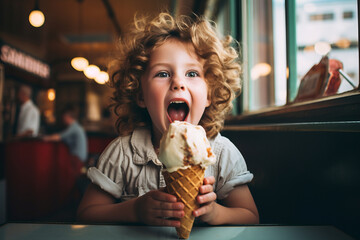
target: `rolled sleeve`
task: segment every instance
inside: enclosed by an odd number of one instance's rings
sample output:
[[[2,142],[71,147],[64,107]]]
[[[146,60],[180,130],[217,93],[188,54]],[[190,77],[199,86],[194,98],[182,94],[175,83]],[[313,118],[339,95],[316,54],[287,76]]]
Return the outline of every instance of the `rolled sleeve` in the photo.
[[[228,139],[223,137],[222,141],[224,147],[218,152],[219,156],[218,169],[219,172],[216,187],[216,192],[218,199],[222,199],[226,198],[231,191],[237,186],[245,184],[251,182],[253,178],[253,174],[248,171],[245,160],[239,150]]]
[[[93,167],[88,169],[87,175],[90,180],[95,184],[105,191],[109,193],[116,198],[120,198],[122,196],[124,184],[122,174],[120,161],[122,153],[120,140],[119,138],[111,142],[101,155],[99,159],[97,167]]]
[[[87,175],[92,182],[93,183],[99,186],[100,188],[114,196],[116,198],[120,198],[122,194],[121,195],[122,190],[120,186],[115,183],[109,178],[96,168],[94,167],[90,168],[89,169]]]

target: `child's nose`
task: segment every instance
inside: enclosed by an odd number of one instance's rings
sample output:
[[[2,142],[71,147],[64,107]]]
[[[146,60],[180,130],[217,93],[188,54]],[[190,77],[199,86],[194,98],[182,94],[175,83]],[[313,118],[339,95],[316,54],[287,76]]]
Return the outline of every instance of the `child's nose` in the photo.
[[[171,90],[185,90],[185,85],[183,81],[180,77],[174,76],[172,81]]]

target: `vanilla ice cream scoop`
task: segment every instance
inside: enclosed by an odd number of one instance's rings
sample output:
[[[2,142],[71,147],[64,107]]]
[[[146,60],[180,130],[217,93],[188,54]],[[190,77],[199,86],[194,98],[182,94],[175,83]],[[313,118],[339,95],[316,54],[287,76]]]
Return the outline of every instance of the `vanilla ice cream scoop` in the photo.
[[[168,130],[164,133],[160,143],[160,148],[159,159],[164,165],[166,171],[171,172],[177,171],[179,169],[185,169],[195,165],[199,165],[205,169],[208,165],[214,164],[216,160],[215,156],[212,151],[204,129],[200,125],[196,126],[186,122],[175,121],[169,125]]]

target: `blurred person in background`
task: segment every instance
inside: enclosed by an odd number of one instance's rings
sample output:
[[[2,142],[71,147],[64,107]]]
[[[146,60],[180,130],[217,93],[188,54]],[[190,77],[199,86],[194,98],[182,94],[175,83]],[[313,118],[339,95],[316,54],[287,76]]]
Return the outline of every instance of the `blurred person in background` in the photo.
[[[40,114],[39,110],[35,105],[31,99],[32,90],[29,86],[25,85],[21,85],[19,89],[17,97],[21,105],[18,117],[18,121],[16,131],[16,137],[35,137],[39,134],[40,120]]]
[[[86,162],[88,153],[87,140],[86,134],[84,128],[77,122],[75,107],[69,104],[62,112],[62,122],[66,125],[66,129],[62,132],[44,136],[42,140],[49,141],[62,141],[68,146],[70,153],[78,158],[83,164]]]
[[[72,157],[69,159],[73,166],[73,173],[76,178],[75,186],[82,196],[89,182],[85,174],[86,173],[88,162],[87,164],[88,151],[87,138],[86,133],[84,129],[77,120],[77,115],[76,108],[72,105],[67,105],[63,110],[61,114],[63,124],[67,127],[61,132],[57,133],[43,136],[43,141],[63,141],[67,146]]]

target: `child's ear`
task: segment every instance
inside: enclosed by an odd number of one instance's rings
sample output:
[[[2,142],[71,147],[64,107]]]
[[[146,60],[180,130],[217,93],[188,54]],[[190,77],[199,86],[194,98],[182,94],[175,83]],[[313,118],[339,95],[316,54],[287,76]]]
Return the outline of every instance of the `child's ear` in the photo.
[[[211,104],[211,100],[208,98],[207,100],[206,107],[209,107]]]
[[[142,92],[141,92],[137,94],[136,101],[138,106],[142,108],[146,108],[145,102],[143,96]]]
[[[206,107],[209,107],[211,104],[211,95],[209,91],[207,98]]]

